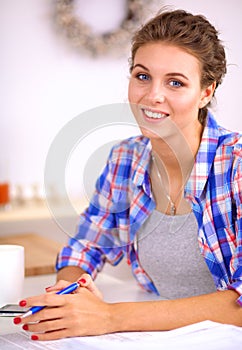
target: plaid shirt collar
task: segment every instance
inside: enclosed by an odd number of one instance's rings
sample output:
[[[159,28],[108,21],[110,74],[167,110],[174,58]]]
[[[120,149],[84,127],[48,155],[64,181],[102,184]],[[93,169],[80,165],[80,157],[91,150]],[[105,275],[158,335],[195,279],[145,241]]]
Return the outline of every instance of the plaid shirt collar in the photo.
[[[209,111],[207,118],[206,125],[205,125],[200,145],[191,174],[187,183],[185,187],[185,195],[187,198],[200,197],[206,184],[209,173],[211,168],[213,164],[220,137],[220,133],[218,125],[216,121]],[[147,195],[151,197],[151,190],[149,178],[149,165],[151,153],[151,143],[149,139],[143,136],[141,145],[140,145],[138,157],[136,158],[137,166],[134,167],[134,172],[132,178],[133,183],[138,187],[141,186],[144,190]]]
[[[212,165],[213,165],[220,137],[220,133],[218,125],[211,113],[208,113],[206,124],[204,128],[200,145],[191,174],[187,183],[185,187],[185,196],[189,198],[189,197],[193,197],[200,198],[205,187]]]

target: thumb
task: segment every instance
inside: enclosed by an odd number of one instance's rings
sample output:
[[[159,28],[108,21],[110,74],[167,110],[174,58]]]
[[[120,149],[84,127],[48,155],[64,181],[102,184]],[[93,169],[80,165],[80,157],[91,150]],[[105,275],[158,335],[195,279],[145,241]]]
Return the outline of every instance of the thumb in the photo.
[[[85,287],[87,289],[95,295],[100,299],[103,299],[102,293],[100,291],[96,286],[92,279],[92,277],[88,274],[84,273],[86,274],[81,275],[81,276],[78,281],[81,287]]]
[[[60,280],[58,281],[52,286],[50,286],[45,288],[46,292],[56,292],[67,287],[72,282],[69,282],[64,280]]]

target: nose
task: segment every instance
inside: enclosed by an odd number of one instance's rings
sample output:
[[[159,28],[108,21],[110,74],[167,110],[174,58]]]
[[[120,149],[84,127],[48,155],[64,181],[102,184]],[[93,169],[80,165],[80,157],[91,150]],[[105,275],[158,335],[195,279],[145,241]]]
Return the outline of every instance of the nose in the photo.
[[[150,86],[147,94],[147,98],[153,103],[163,103],[165,100],[165,95],[164,90],[160,82],[153,82]]]

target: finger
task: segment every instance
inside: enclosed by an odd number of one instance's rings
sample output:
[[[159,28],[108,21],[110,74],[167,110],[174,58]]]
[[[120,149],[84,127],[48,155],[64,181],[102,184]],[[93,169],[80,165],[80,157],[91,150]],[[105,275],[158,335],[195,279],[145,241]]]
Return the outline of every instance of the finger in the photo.
[[[62,318],[58,318],[60,319],[53,319],[42,321],[35,323],[26,323],[22,326],[23,330],[28,331],[32,333],[47,333],[49,332],[61,330],[65,328],[65,326]]]
[[[79,282],[81,287],[85,287],[87,289],[95,295],[100,299],[103,299],[102,293],[100,291],[96,286],[92,279],[92,277],[88,274],[83,274],[78,281]]]
[[[70,285],[70,282],[65,281],[63,280],[59,280],[55,285],[47,287],[45,289],[47,293],[51,293],[54,294]],[[19,306],[24,307],[30,307],[34,305],[34,297],[32,298],[30,297],[19,301]],[[42,304],[37,304],[38,306],[42,306]]]
[[[33,323],[44,321],[56,319],[63,318],[63,315],[65,315],[66,311],[65,312],[66,304],[65,306],[51,307],[46,307],[36,313],[24,318],[21,318],[21,323],[30,323],[35,322]]]
[[[57,299],[55,298],[55,301],[51,300],[44,303],[49,305],[43,305],[49,307],[45,307],[41,310],[33,314],[26,317],[20,316],[18,316],[13,319],[13,323],[18,325],[22,324],[35,323],[46,320],[55,319],[61,318],[63,315],[63,305],[66,304],[65,300],[66,299],[61,297],[63,296],[58,296]],[[39,305],[33,305],[36,306],[42,306],[40,301],[34,303]],[[61,302],[60,301],[59,303],[60,299],[62,299]],[[54,296],[56,297],[56,295],[52,295]]]
[[[67,299],[68,295],[59,295],[55,293],[48,293],[44,294],[37,296],[26,298],[26,307],[40,306],[49,307],[57,307],[65,305],[67,303]]]
[[[66,288],[71,282],[69,282],[64,280],[60,280],[52,286],[47,287],[45,288],[46,292],[55,292],[62,289]]]
[[[32,334],[31,337],[32,340],[46,341],[51,340],[56,340],[64,338],[67,338],[69,335],[67,330],[66,329],[63,329],[59,330],[46,333]]]
[[[41,321],[37,323],[33,323],[25,324],[22,327],[24,330],[33,333],[34,339],[31,337],[34,340],[53,340],[63,338],[76,336],[87,335],[86,328],[82,326],[80,320],[73,323],[73,316],[71,315],[63,318],[63,308],[60,308],[61,312],[59,319],[52,319],[45,321]]]
[[[85,326],[85,322],[77,321],[73,324],[73,317],[68,317],[67,319],[51,320],[47,322],[40,322],[37,324],[28,324],[28,329],[33,335],[30,337],[34,340],[55,340],[63,338],[72,337],[94,335],[94,333],[89,331],[91,330]],[[34,336],[34,339],[31,337]],[[23,329],[26,330],[26,328]]]

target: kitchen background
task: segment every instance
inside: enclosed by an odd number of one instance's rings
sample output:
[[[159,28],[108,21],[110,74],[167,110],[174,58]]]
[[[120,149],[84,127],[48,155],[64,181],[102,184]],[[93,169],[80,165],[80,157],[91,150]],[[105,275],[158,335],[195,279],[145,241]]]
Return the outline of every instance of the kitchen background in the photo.
[[[14,210],[14,205],[25,205],[27,200],[38,203],[44,195],[44,175],[45,163],[50,147],[60,130],[75,118],[90,110],[100,106],[127,102],[127,90],[129,71],[128,59],[129,53],[128,38],[125,45],[118,40],[108,52],[93,54],[90,49],[79,50],[74,48],[58,26],[56,14],[58,1],[40,0],[0,0],[0,94],[1,98],[0,111],[0,183],[9,183],[11,199],[11,205],[5,206],[2,216],[7,215],[8,211]],[[242,0],[171,0],[155,1],[143,1],[143,11],[144,19],[151,17],[163,4],[175,8],[182,8],[198,14],[203,14],[219,29],[226,48],[228,64],[228,72],[221,87],[217,90],[217,103],[215,113],[219,122],[224,126],[233,130],[242,130],[241,114],[242,88],[241,90],[242,62],[241,39],[242,35]],[[127,15],[128,0],[78,0],[65,2],[73,5],[73,12],[80,22],[87,24],[95,34],[107,32],[116,34],[121,23]],[[85,164],[83,157],[108,143],[137,133],[137,129],[130,125],[110,129],[103,128],[98,134],[90,135],[84,147],[75,147],[66,166],[66,184],[69,196],[75,199],[82,197],[81,182],[82,169]],[[52,186],[52,195],[58,199],[58,189]],[[98,172],[93,161],[93,175]],[[0,226],[0,230],[8,231],[7,226]],[[100,121],[104,116],[100,115]]]

